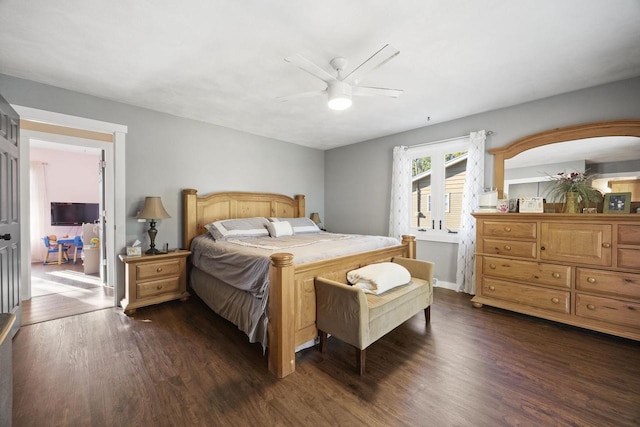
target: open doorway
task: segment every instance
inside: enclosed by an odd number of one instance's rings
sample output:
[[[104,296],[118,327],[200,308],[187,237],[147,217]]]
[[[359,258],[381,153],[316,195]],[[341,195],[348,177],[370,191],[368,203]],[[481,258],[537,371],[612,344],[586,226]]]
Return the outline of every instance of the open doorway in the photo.
[[[113,306],[114,289],[106,283],[106,278],[103,224],[104,198],[103,150],[95,147],[68,144],[31,138],[29,150],[30,200],[31,272],[30,300],[23,302],[23,324],[31,324],[96,310]]]

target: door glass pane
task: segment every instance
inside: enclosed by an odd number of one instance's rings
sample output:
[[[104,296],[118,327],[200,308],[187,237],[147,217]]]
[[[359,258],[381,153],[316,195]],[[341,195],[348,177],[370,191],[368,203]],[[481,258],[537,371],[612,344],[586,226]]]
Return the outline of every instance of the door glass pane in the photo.
[[[459,230],[460,228],[462,201],[462,196],[466,172],[466,156],[467,152],[456,152],[445,154],[444,158],[445,170],[444,196],[441,202],[443,207],[442,212],[444,213],[443,230]]]
[[[412,163],[412,201],[411,226],[421,229],[430,229],[432,225],[431,206],[431,157],[421,157],[423,158],[414,159]]]

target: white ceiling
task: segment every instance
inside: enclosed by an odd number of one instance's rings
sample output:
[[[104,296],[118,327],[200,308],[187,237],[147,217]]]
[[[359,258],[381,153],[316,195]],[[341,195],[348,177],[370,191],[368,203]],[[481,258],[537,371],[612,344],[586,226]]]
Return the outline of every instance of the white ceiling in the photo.
[[[393,1],[384,0],[266,1],[171,1],[1,0],[0,5],[0,73],[11,75],[105,98],[307,146],[328,149],[570,91],[640,75],[640,0],[447,0]],[[325,88],[321,81],[285,62],[284,58],[298,53],[331,72],[330,59],[342,55],[350,60],[349,71],[387,43],[398,49],[401,54],[369,75],[365,85],[405,89],[401,98],[357,97],[351,109],[337,113],[328,109],[325,97],[317,97],[281,102],[276,97]]]

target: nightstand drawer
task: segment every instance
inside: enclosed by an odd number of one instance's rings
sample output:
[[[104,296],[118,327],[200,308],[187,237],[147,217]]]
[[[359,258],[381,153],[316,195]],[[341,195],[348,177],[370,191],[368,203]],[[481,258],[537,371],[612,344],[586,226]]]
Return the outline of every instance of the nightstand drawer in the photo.
[[[177,291],[180,287],[180,278],[178,277],[168,278],[168,279],[142,283],[137,284],[137,298],[148,298],[154,296],[160,295],[166,293],[173,292]]]
[[[181,271],[181,259],[174,259],[172,260],[164,260],[160,262],[147,263],[143,263],[136,266],[136,274],[138,280],[144,280],[158,278],[175,275],[179,275]]]

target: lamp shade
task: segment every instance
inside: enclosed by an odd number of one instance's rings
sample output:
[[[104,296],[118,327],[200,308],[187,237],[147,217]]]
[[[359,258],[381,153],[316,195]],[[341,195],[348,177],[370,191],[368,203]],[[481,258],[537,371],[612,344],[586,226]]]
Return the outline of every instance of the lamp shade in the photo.
[[[321,222],[320,218],[318,213],[312,213],[310,217],[310,218],[313,222],[317,224]]]
[[[140,219],[144,219],[153,220],[171,218],[165,209],[159,196],[151,196],[145,198],[145,202],[142,210],[138,214],[136,218]]]

